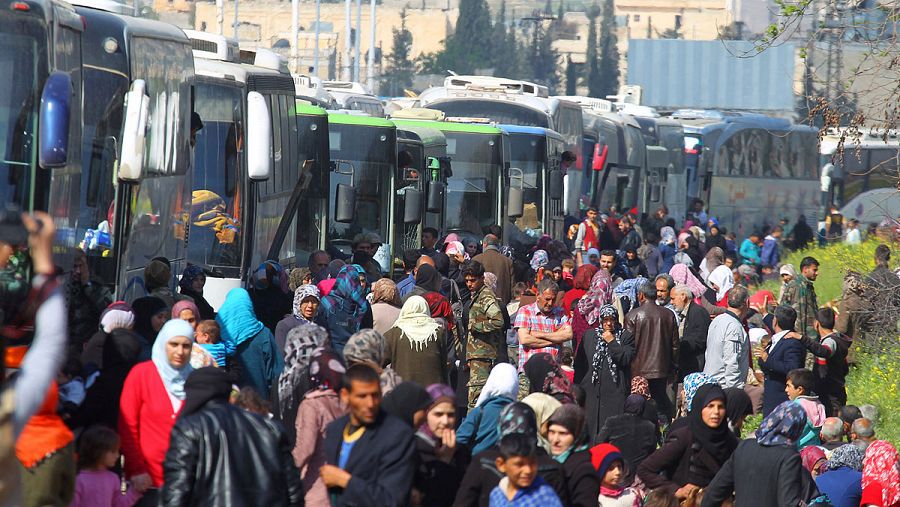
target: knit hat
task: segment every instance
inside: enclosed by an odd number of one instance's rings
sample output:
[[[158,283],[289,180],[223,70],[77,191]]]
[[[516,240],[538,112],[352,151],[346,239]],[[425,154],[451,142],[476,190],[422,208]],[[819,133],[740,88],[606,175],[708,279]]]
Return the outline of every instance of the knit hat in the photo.
[[[620,451],[615,445],[604,443],[593,447],[590,450],[592,464],[601,480],[605,475],[610,466],[616,461],[622,461],[624,464],[624,459]]]
[[[154,259],[147,264],[144,271],[144,277],[146,288],[151,291],[157,288],[168,286],[171,276],[171,268],[163,262],[159,260]]]

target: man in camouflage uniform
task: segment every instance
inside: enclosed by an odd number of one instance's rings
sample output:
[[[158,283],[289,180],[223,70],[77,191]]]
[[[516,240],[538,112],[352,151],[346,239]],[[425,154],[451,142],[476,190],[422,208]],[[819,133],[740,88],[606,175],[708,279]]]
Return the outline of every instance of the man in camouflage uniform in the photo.
[[[473,409],[493,366],[497,363],[499,347],[505,347],[504,320],[499,301],[491,289],[485,286],[484,277],[485,271],[483,265],[477,261],[471,261],[464,271],[464,279],[471,296],[471,304],[468,317],[468,328],[466,344],[466,361],[469,369],[468,392],[468,407]]]
[[[804,335],[810,337],[818,336],[815,326],[816,314],[818,310],[817,297],[813,283],[817,278],[819,263],[815,258],[807,256],[800,262],[800,274],[786,285],[780,304],[789,306],[795,310],[797,314],[795,328]],[[807,369],[812,367],[811,356],[807,355]]]

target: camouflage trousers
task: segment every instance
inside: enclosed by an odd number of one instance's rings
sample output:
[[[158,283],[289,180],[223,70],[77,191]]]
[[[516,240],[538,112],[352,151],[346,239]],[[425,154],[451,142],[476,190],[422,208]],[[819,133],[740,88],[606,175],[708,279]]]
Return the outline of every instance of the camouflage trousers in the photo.
[[[486,358],[475,358],[466,360],[469,370],[469,379],[467,384],[468,392],[468,406],[470,410],[474,407],[483,388],[494,365],[494,360]]]

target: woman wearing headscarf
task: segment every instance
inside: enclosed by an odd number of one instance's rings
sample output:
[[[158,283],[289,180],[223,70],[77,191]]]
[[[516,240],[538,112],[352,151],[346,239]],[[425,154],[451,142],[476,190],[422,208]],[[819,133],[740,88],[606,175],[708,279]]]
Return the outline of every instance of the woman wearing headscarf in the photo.
[[[626,399],[624,405],[624,413],[608,418],[599,432],[593,439],[594,444],[610,443],[620,449],[626,463],[626,476],[624,484],[628,485],[633,482],[635,473],[638,467],[645,458],[655,451],[659,441],[657,425],[643,417],[643,413],[648,402],[641,394],[631,394]]]
[[[705,238],[705,244],[707,253],[714,248],[720,248],[724,252],[726,248],[726,242],[724,232],[720,229],[718,221],[714,216],[709,219],[708,228],[709,232]]]
[[[414,295],[422,296],[427,293],[431,292],[440,293],[442,282],[442,276],[435,267],[429,264],[422,264],[415,269],[415,286],[402,299],[403,303],[410,297]]]
[[[677,415],[679,419],[683,419],[677,423],[673,422],[672,430],[682,424],[687,423],[687,419],[684,419],[687,415],[692,405],[693,399],[697,391],[702,385],[719,384],[713,377],[703,372],[697,372],[686,375],[682,383],[683,395],[683,401]]]
[[[714,246],[708,250],[707,254],[701,262],[699,267],[702,277],[707,281],[709,276],[716,268],[725,264],[725,256],[724,249],[717,246]]]
[[[715,301],[717,306],[722,306],[727,305],[727,294],[734,285],[734,277],[731,269],[724,265],[721,265],[710,272],[707,281],[711,291],[715,291]]]
[[[402,382],[402,378],[389,366],[386,366],[387,347],[384,337],[374,329],[363,329],[351,335],[344,349],[344,359],[347,366],[361,363],[369,366],[379,373],[382,395],[386,395],[397,385]]]
[[[534,283],[537,284],[543,277],[544,267],[548,265],[549,259],[547,252],[539,248],[538,250],[534,251],[529,262],[529,266],[534,274]]]
[[[691,260],[692,266],[700,267],[699,266],[703,259],[703,254],[699,247],[699,242],[694,235],[688,235],[684,240],[681,250]]]
[[[676,234],[673,228],[668,226],[662,228],[660,232],[661,238],[658,246],[660,258],[660,265],[659,272],[664,273],[669,272],[675,263],[674,262],[674,257],[677,252],[676,238]]]
[[[284,351],[287,336],[290,330],[303,324],[314,323],[314,318],[317,312],[321,299],[320,293],[317,287],[310,284],[298,286],[294,292],[294,296],[292,308],[292,313],[281,319],[275,327],[274,336],[279,351]]]
[[[449,344],[444,327],[433,319],[425,299],[418,296],[411,296],[404,304],[394,325],[384,336],[387,349],[386,361],[406,381],[414,382],[420,385],[449,382]]]
[[[753,413],[753,405],[750,396],[742,389],[734,387],[725,388],[726,402],[726,415],[728,422],[729,428],[734,432],[736,437],[740,439],[743,426],[745,419]]]
[[[801,406],[787,401],[778,406],[764,419],[756,433],[756,439],[747,439],[742,441],[711,484],[706,489],[701,506],[718,506],[735,492],[735,505],[760,505],[784,507],[799,505],[808,498],[804,490],[810,486],[815,489],[808,471],[804,470],[796,445],[805,424],[806,416]]]
[[[398,385],[389,393],[383,397],[381,407],[385,412],[401,420],[411,429],[415,429],[425,422],[426,411],[432,400],[431,396],[424,387],[414,382],[404,381]]]
[[[199,309],[199,318],[200,320],[215,319],[215,311],[202,294],[206,281],[206,275],[201,267],[194,265],[188,265],[183,271],[179,283],[179,292],[183,295],[190,297]]]
[[[816,485],[820,492],[828,496],[829,500],[834,507],[859,507],[862,495],[862,489],[861,485],[863,462],[865,452],[852,444],[846,444],[835,449],[826,463],[825,471],[815,479]]]
[[[472,506],[489,507],[489,494],[499,483],[503,474],[496,468],[496,458],[500,456],[499,447],[495,445],[473,456],[460,485],[453,506],[458,507],[467,507]],[[498,434],[497,441],[504,436],[511,434],[523,434],[537,440],[538,431],[534,412],[527,404],[520,402],[513,402],[504,407],[494,425]],[[537,472],[554,490],[563,505],[568,505],[568,490],[561,464],[556,461],[538,446],[537,451]]]
[[[645,377],[639,376],[633,376],[631,380],[631,388],[630,393],[642,396],[646,402],[643,406],[641,416],[645,419],[653,423],[656,428],[657,434],[657,440],[659,441],[661,436],[660,429],[660,424],[658,408],[656,401],[652,399],[649,389],[649,382]]]
[[[565,404],[556,409],[549,419],[548,436],[551,457],[561,464],[569,493],[569,505],[576,507],[597,507],[597,493],[600,487],[600,478],[593,467],[589,450],[590,444],[587,433],[585,410],[573,404]]]
[[[525,395],[533,393],[542,393],[550,395],[562,403],[574,403],[574,396],[572,392],[572,384],[560,367],[555,357],[548,353],[539,353],[531,356],[524,365],[523,369],[529,385],[529,393],[520,392],[519,397],[523,399]]]
[[[390,278],[382,278],[372,283],[371,300],[371,305],[373,320],[373,329],[384,335],[393,326],[400,314],[401,302],[399,292],[395,283]]]
[[[737,439],[729,429],[726,420],[725,393],[719,386],[710,384],[700,387],[694,397],[688,417],[689,425],[669,432],[666,443],[642,462],[637,471],[638,477],[651,489],[662,489],[682,501],[694,496],[711,482],[724,463],[728,460],[738,443]]]
[[[276,383],[273,387],[271,396],[273,416],[282,423],[291,442],[295,440],[294,427],[294,422],[297,418],[298,407],[305,394],[312,388],[308,382],[310,362],[315,350],[325,346],[328,338],[327,332],[318,325],[311,323],[305,323],[291,329],[286,338],[284,367]]]
[[[587,292],[591,287],[592,280],[599,268],[590,264],[586,264],[577,268],[573,281],[573,288],[565,292],[562,296],[561,305],[566,314],[571,318],[577,303]]]
[[[454,330],[455,326],[455,321],[452,307],[448,299],[438,292],[427,292],[421,296],[426,301],[431,317],[446,330],[448,334]],[[406,298],[406,302],[410,298]]]
[[[313,278],[309,268],[307,267],[298,267],[291,270],[288,277],[288,288],[292,293],[296,291],[296,289],[302,285],[313,284]]]
[[[532,393],[522,399],[522,402],[528,405],[534,410],[538,429],[538,445],[549,453],[550,451],[550,444],[546,437],[547,437],[549,429],[549,420],[552,415],[562,404],[554,398],[544,393]]]
[[[323,480],[319,474],[319,470],[326,462],[324,451],[324,439],[326,426],[345,413],[338,394],[341,388],[341,378],[346,370],[335,352],[318,347],[309,358],[309,368],[304,368],[305,382],[311,389],[303,395],[296,413],[295,423],[284,425],[292,428],[297,439],[292,452],[295,464],[301,473],[305,495],[305,505],[328,505],[329,501],[328,493]],[[288,380],[284,387],[297,382]]]
[[[162,299],[151,296],[136,299],[132,304],[132,307],[135,318],[133,330],[141,339],[141,352],[139,356],[139,361],[145,361],[150,359],[152,347],[157,335],[165,323],[169,320],[170,314],[170,308]]]
[[[184,383],[193,369],[190,365],[190,354],[193,341],[193,328],[185,321],[178,319],[167,322],[161,329],[152,349],[152,358],[133,367],[126,378],[121,394],[118,427],[122,453],[125,457],[125,476],[133,482],[148,484],[155,488],[161,487],[163,482],[162,464],[169,445],[169,436],[185,398]],[[158,489],[145,491],[144,501],[150,501],[158,496]]]
[[[170,314],[172,319],[180,319],[189,323],[196,333],[200,318],[199,309],[193,301],[183,300],[175,303]],[[194,369],[211,366],[216,367],[220,366],[211,353],[199,344],[194,343],[192,347],[191,358],[191,364]],[[224,362],[221,366],[225,367]]]
[[[862,491],[860,506],[865,507],[869,506],[880,507],[897,507],[900,503],[900,464],[898,464],[898,450],[890,443],[883,440],[876,440],[867,447],[864,457],[861,483]]]
[[[596,268],[591,278],[590,285],[583,296],[578,300],[572,313],[572,322],[574,349],[577,351],[585,332],[589,329],[600,327],[600,320],[599,311],[603,306],[612,302],[613,293],[611,276],[607,270]],[[580,273],[585,266],[578,269]]]
[[[817,446],[807,446],[800,450],[801,464],[811,475],[814,480],[818,476],[824,471],[827,458],[823,449]]]
[[[618,312],[611,304],[605,304],[597,311],[601,329],[588,329],[575,354],[575,381],[586,393],[585,409],[587,416],[588,435],[593,439],[599,432],[609,417],[621,414],[625,400],[630,392],[630,365],[635,353],[635,346],[633,333],[624,329],[619,323]]]
[[[277,324],[283,317],[291,312],[291,295],[288,288],[287,274],[278,262],[271,260],[267,260],[259,265],[257,269],[251,275],[251,286],[250,297],[252,301],[254,314],[273,333]]]
[[[128,336],[140,346],[141,339],[132,331],[135,321],[135,315],[130,306],[123,301],[117,301],[110,304],[101,314],[99,330],[86,342],[80,358],[83,369],[88,374],[103,367],[103,349],[109,336],[114,334]]]
[[[222,341],[225,345],[230,360],[233,359],[234,368],[240,380],[238,385],[252,387],[261,397],[268,400],[273,386],[276,384],[284,366],[282,352],[278,349],[273,335],[263,323],[256,318],[250,296],[244,288],[233,288],[228,293],[217,315],[216,320],[220,327]]]
[[[344,266],[338,274],[333,288],[329,294],[322,299],[316,319],[316,323],[328,330],[332,347],[341,356],[350,336],[361,329],[372,329],[372,317],[371,308],[365,297],[365,292],[360,282],[361,273],[355,266]]]
[[[688,266],[684,264],[676,264],[670,269],[669,273],[673,278],[677,284],[687,285],[691,291],[695,301],[698,302],[708,290],[707,286],[696,277]]]
[[[470,410],[457,431],[457,444],[470,447],[471,456],[485,450],[497,443],[500,437],[498,430],[499,415],[502,409],[515,401],[518,394],[519,386],[518,379],[515,367],[507,363],[499,363],[493,367],[474,407]]]
[[[411,495],[413,505],[440,507],[447,507],[451,506],[468,463],[468,456],[466,452],[460,451],[456,441],[456,403],[454,390],[449,386],[442,384],[432,384],[426,388],[432,400],[426,410],[425,422],[416,431],[416,447],[419,460],[413,484],[413,491]]]

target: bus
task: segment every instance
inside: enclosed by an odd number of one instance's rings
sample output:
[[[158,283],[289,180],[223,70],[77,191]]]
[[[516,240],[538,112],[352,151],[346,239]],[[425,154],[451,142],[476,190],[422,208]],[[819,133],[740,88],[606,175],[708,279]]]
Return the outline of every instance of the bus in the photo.
[[[897,189],[900,177],[900,132],[872,129],[857,129],[859,133],[844,129],[830,129],[820,141],[820,179],[821,201],[820,217],[824,217],[832,207],[837,208],[845,218],[857,219],[862,223],[878,223],[900,217],[900,194]]]
[[[397,127],[398,163],[395,188],[393,192],[395,201],[394,211],[395,235],[393,241],[397,255],[407,250],[421,248],[421,239],[422,231],[426,226],[441,230],[443,226],[444,200],[446,193],[446,178],[449,171],[446,136],[432,124],[436,122],[405,123],[394,121]]]
[[[296,102],[295,116],[298,136],[297,140],[300,156],[297,158],[305,164],[312,160],[311,177],[304,197],[298,204],[296,226],[296,258],[298,266],[304,266],[311,252],[325,248],[326,242],[330,164],[328,114],[326,110],[299,99]]]
[[[684,127],[677,121],[665,118],[633,116],[634,120],[640,125],[646,146],[656,146],[664,148],[669,153],[666,166],[658,169],[648,166],[645,176],[643,205],[641,211],[651,215],[659,206],[666,205],[671,216],[684,217],[697,195],[689,194],[690,182],[685,170],[684,140],[685,136]],[[659,187],[659,192],[652,190]]]
[[[567,100],[549,96],[546,87],[525,81],[485,76],[450,76],[445,79],[444,86],[429,88],[419,95],[420,106],[442,111],[447,117],[476,118],[486,118],[498,124],[538,127],[554,130],[564,138],[565,148],[576,156],[576,171],[569,172],[566,184],[571,188],[581,188],[583,175],[582,145],[583,131],[582,109],[580,105]],[[577,214],[588,206],[585,195],[578,192],[569,192],[564,207],[565,214]]]
[[[84,91],[82,161],[82,177],[80,183],[80,209],[74,226],[94,278],[113,288],[117,299],[132,300],[147,294],[142,280],[144,267],[152,259],[163,256],[171,263],[172,273],[180,273],[186,262],[188,221],[190,212],[191,124],[191,92],[194,70],[190,41],[179,28],[165,23],[123,15],[78,5],[75,10],[82,18],[85,29],[83,37],[83,81]]]
[[[562,136],[553,130],[537,127],[525,127],[514,125],[498,125],[507,135],[510,155],[509,160],[510,167],[509,174],[511,185],[520,184],[522,189],[524,214],[517,218],[510,229],[511,239],[525,246],[535,244],[542,234],[549,234],[554,237],[562,237],[564,221],[562,206],[563,196],[562,174],[559,169],[565,141]]]
[[[374,117],[385,118],[384,106],[380,99],[371,94],[362,83],[346,81],[324,81],[322,87],[331,97],[337,109],[360,111],[370,116]]]
[[[600,181],[594,189],[596,196],[593,200],[598,209],[608,210],[612,206],[621,213],[636,208],[642,212],[643,202],[647,149],[640,126],[635,119],[629,116],[603,112],[593,114],[591,129],[597,137],[598,143],[594,149],[596,155],[594,168],[600,173],[592,177]]]
[[[256,266],[266,260],[275,260],[286,266],[295,263],[297,228],[296,213],[312,179],[315,163],[299,150],[300,137],[295,116],[296,104],[294,82],[290,75],[279,71],[278,56],[261,49],[255,55],[256,65],[239,64],[237,42],[218,35],[187,30],[192,43],[196,76],[194,90],[194,111],[204,125],[196,134],[194,157],[188,262],[201,267],[208,273],[209,303],[217,309],[231,288],[245,284]]]
[[[815,223],[820,203],[818,168],[818,131],[813,128],[794,124],[790,121],[752,113],[722,114],[721,120],[703,125],[697,130],[685,129],[685,149],[700,151],[697,161],[699,184],[699,198],[707,203],[711,215],[716,216],[722,226],[740,236],[776,223],[783,217],[793,221],[803,214],[809,223]],[[693,163],[690,157],[686,157],[686,166]]]
[[[330,152],[329,211],[326,229],[329,247],[346,256],[352,255],[351,248],[355,238],[361,234],[377,234],[382,241],[382,245],[374,257],[381,267],[383,273],[391,273],[394,253],[391,243],[396,225],[393,220],[395,203],[392,197],[397,161],[397,134],[395,125],[389,120],[358,114],[328,113],[329,148]]]
[[[0,199],[4,206],[12,205],[23,211],[45,210],[53,217],[57,230],[54,261],[68,271],[71,267],[71,256],[77,243],[75,225],[79,207],[79,184],[82,170],[81,149],[82,119],[82,44],[84,24],[69,4],[50,0],[21,1],[0,0],[0,64],[8,78],[0,79]]]

